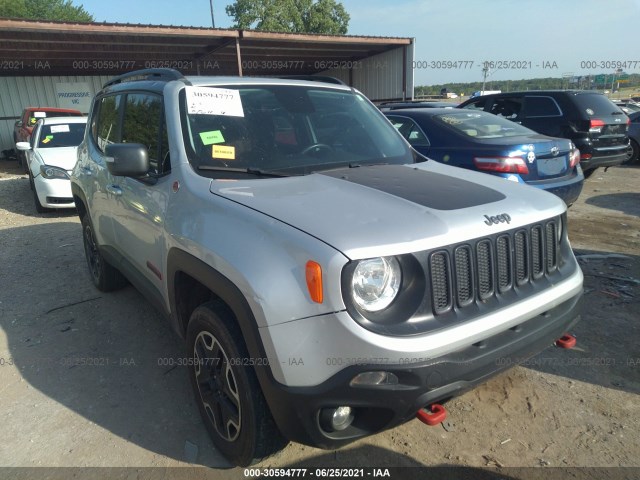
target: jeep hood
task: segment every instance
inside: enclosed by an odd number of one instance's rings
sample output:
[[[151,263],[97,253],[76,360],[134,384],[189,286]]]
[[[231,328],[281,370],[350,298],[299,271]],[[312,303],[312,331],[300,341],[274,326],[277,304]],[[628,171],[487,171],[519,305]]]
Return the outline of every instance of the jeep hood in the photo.
[[[364,166],[326,171],[305,176],[235,181],[212,181],[210,187],[212,193],[246,206],[303,231],[332,246],[351,259],[357,259],[383,255],[393,255],[429,249],[491,234],[528,224],[560,214],[566,210],[564,203],[552,194],[496,177],[428,161],[420,164]],[[491,222],[489,218],[505,214],[509,222]]]

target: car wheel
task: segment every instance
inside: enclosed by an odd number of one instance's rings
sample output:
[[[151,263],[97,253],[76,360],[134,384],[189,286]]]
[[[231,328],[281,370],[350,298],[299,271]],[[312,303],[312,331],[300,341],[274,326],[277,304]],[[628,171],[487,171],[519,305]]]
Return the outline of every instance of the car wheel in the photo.
[[[88,213],[82,216],[81,221],[83,232],[83,239],[85,254],[90,273],[94,284],[100,290],[106,292],[116,290],[123,287],[127,284],[126,278],[114,267],[105,260],[99,250],[94,234],[93,228]]]
[[[187,330],[187,345],[189,358],[193,358],[193,365],[189,366],[190,378],[202,418],[215,446],[226,459],[235,465],[246,466],[262,459],[282,449],[287,443],[277,428],[265,400],[245,346],[241,332],[231,311],[219,302],[209,302],[196,308],[190,318]],[[269,368],[261,365],[257,368]]]
[[[634,164],[640,162],[640,147],[638,143],[634,140],[630,138],[630,143],[628,151],[628,158],[625,164]]]
[[[38,197],[38,196],[35,184],[33,179],[30,174],[29,177],[29,181],[33,196],[35,208],[37,213],[44,213],[51,212],[52,210],[48,208],[42,206]]]

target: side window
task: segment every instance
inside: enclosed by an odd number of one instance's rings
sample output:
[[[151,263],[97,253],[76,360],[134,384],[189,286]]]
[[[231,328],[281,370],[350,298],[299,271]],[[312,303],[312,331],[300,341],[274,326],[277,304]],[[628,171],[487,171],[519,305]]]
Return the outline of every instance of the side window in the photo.
[[[101,98],[94,107],[97,111],[97,115],[94,114],[93,123],[91,127],[94,140],[98,148],[103,152],[108,144],[119,143],[120,139],[119,130],[119,115],[121,98],[120,94]]]
[[[412,146],[429,146],[430,144],[427,137],[419,126],[410,118],[404,117],[389,116],[388,118],[399,132]]]
[[[145,145],[149,150],[150,174],[160,174],[168,170],[168,145],[166,131],[164,124],[162,101],[161,97],[156,95],[139,93],[127,95],[125,104],[122,128],[122,143],[137,143]]]
[[[526,115],[528,118],[537,117],[544,117],[561,116],[561,112],[557,104],[553,98],[542,96],[531,96],[526,98]]]
[[[521,118],[522,104],[522,100],[518,98],[496,98],[490,110],[490,113],[512,120],[516,119]]]
[[[476,101],[468,104],[469,105],[464,106],[464,109],[479,110],[484,110],[486,106],[488,100],[484,99],[480,99]]]

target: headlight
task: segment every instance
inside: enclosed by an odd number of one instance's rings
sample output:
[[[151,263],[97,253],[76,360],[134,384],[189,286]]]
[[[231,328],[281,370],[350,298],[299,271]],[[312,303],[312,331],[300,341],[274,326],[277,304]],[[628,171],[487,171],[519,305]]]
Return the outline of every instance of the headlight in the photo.
[[[64,170],[60,168],[47,165],[40,165],[40,171],[43,177],[49,179],[70,179],[68,173]]]
[[[401,286],[402,274],[399,262],[393,257],[379,257],[360,261],[354,271],[351,282],[353,299],[359,308],[368,312],[378,312],[388,307],[396,297]]]

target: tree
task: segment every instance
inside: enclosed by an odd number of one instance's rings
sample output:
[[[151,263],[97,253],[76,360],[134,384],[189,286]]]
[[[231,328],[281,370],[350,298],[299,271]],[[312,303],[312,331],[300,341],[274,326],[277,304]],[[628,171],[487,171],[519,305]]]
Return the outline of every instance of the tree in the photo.
[[[82,5],[78,6],[73,5],[72,0],[0,0],[0,17],[19,18],[35,20],[48,20],[78,22],[90,22],[94,21],[94,17],[86,11]]]
[[[335,0],[236,0],[235,3],[226,7],[226,13],[234,19],[235,23],[234,27],[241,29],[253,29],[266,31],[298,33],[337,34],[346,34],[350,17],[343,5]]]

